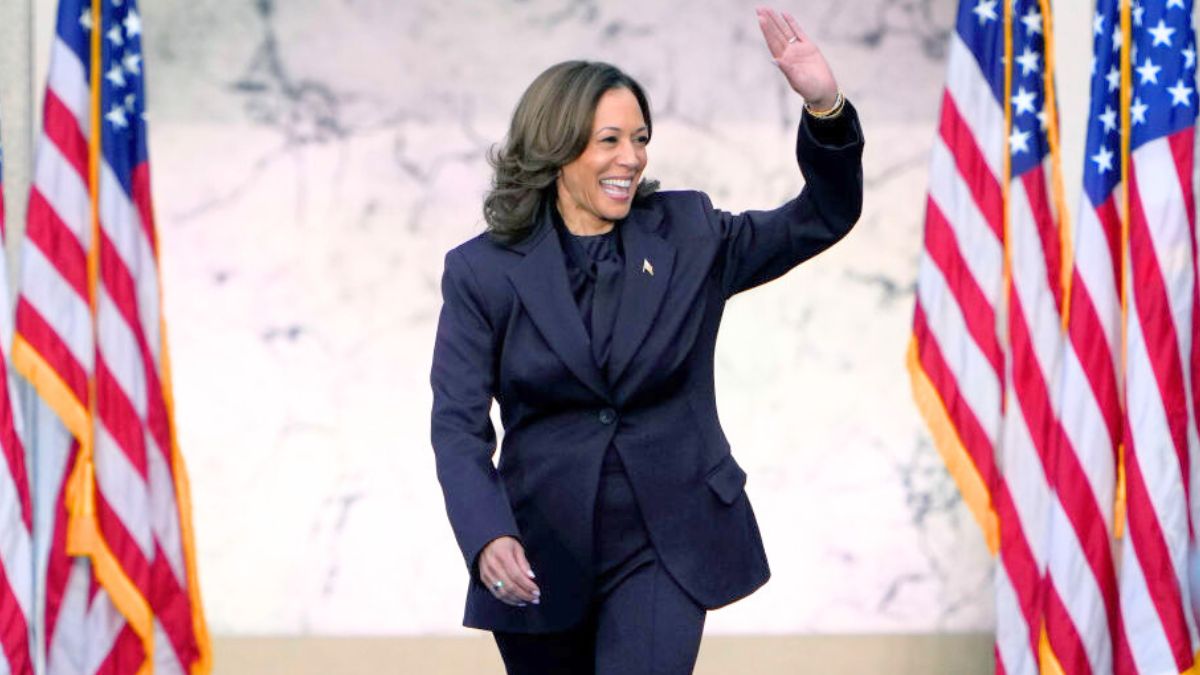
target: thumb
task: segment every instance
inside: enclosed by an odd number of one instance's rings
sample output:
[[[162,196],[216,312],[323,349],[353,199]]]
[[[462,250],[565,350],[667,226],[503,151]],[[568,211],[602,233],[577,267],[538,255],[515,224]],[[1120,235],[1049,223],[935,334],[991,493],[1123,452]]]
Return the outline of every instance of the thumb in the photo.
[[[531,579],[536,577],[525,556],[523,547],[519,544],[514,546],[513,557],[522,571]]]

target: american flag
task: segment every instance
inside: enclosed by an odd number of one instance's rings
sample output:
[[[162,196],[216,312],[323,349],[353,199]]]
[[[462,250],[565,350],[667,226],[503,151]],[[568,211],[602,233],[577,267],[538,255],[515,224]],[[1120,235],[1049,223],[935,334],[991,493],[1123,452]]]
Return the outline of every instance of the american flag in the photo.
[[[31,644],[33,621],[33,512],[25,453],[16,425],[21,416],[15,407],[17,399],[6,372],[12,335],[12,318],[4,247],[3,158],[0,151],[0,618],[0,672],[16,675],[31,675],[34,671]]]
[[[46,593],[41,633],[47,673],[208,672],[209,646],[196,580],[187,479],[175,438],[169,366],[161,316],[158,246],[150,200],[141,19],[134,0],[62,0],[59,4],[22,259],[13,352],[14,367],[32,383],[38,395],[30,436],[38,478],[33,500],[46,515],[37,525],[37,572]]]
[[[996,555],[996,670],[1009,673],[1038,673],[1044,658],[1053,659],[1071,624],[1070,610],[1078,593],[1112,582],[1111,562],[1088,565],[1089,538],[1104,521],[1104,503],[1090,492],[1083,467],[1062,449],[1062,429],[1058,422],[1055,377],[1061,355],[1060,327],[1064,299],[1061,184],[1055,150],[1056,125],[1052,73],[1046,57],[1050,30],[1048,2],[965,0],[960,5],[931,171],[925,235],[909,360],[915,393],[939,446]],[[1063,584],[1058,572],[1079,573],[1082,566],[1092,584]]]
[[[1125,408],[1119,432],[1123,447],[1128,532],[1122,543],[1123,564],[1120,573],[1121,614],[1131,641],[1131,663],[1140,673],[1179,672],[1193,668],[1198,643],[1188,580],[1188,557],[1194,541],[1196,502],[1191,479],[1199,450],[1195,410],[1200,361],[1197,352],[1195,202],[1192,187],[1196,103],[1196,56],[1191,0],[1134,3],[1125,22],[1130,33],[1122,34],[1114,7],[1097,7],[1098,40],[1115,46],[1105,50],[1098,45],[1097,74],[1121,71],[1117,55],[1128,54],[1130,89],[1127,95],[1128,159],[1123,186],[1117,170],[1100,172],[1108,158],[1103,149],[1117,147],[1120,140],[1103,120],[1088,143],[1091,160],[1084,186],[1093,205],[1125,204],[1121,191],[1128,195],[1124,232],[1103,232],[1110,242],[1119,242],[1105,262],[1120,261],[1119,286],[1124,302],[1123,340],[1116,345],[1123,374]],[[1092,120],[1102,114],[1093,102]]]
[[[909,362],[916,399],[998,562],[996,573],[996,672],[1135,673],[1182,672],[1192,667],[1196,641],[1186,575],[1191,538],[1189,473],[1196,442],[1195,412],[1196,355],[1194,203],[1191,194],[1195,60],[1190,1],[1161,0],[1128,9],[1135,65],[1132,95],[1123,103],[1121,57],[1130,41],[1122,31],[1116,0],[1100,0],[1094,20],[1095,48],[1083,205],[1074,231],[1067,221],[1057,168],[1048,0],[962,0],[952,44],[940,131],[935,146]],[[1129,232],[1122,233],[1122,110],[1133,121]],[[1129,521],[1119,560],[1113,535],[1123,517]]]

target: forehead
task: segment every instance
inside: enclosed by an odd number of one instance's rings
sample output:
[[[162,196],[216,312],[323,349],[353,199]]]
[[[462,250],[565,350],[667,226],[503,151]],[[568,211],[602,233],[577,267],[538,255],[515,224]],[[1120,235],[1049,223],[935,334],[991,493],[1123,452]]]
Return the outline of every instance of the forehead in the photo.
[[[605,127],[629,128],[634,129],[645,126],[643,115],[636,97],[631,90],[623,87],[608,90],[601,97],[597,104],[594,116],[593,127],[595,131]]]

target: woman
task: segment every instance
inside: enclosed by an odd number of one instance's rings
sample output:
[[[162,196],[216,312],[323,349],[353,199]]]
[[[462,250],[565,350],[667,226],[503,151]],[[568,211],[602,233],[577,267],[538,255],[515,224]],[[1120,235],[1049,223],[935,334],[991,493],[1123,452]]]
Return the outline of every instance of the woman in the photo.
[[[713,351],[724,302],[734,294],[773,279],[840,239],[858,218],[861,206],[861,129],[820,52],[790,16],[759,9],[759,25],[779,69],[806,103],[796,153],[807,186],[797,198],[774,210],[733,215],[714,209],[705,194],[658,191],[642,178],[653,126],[646,98],[638,83],[607,63],[566,62],[539,75],[518,103],[506,143],[492,158],[496,182],[483,207],[490,230],[447,253],[431,380],[434,393],[432,439],[449,518],[471,574],[464,625],[492,630],[509,673],[688,673],[694,667],[706,611],[747,596],[770,576],[754,516],[743,489],[746,476],[732,457],[714,406]],[[493,398],[499,402],[505,434],[497,468],[492,463],[496,437],[488,415]]]

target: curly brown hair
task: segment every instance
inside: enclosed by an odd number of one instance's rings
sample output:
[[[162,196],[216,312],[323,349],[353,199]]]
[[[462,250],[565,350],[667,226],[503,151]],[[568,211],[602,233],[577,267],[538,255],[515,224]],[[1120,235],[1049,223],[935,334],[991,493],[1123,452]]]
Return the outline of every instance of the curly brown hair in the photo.
[[[574,60],[556,64],[539,75],[524,92],[514,112],[508,134],[502,145],[493,147],[487,158],[494,171],[492,186],[482,203],[488,231],[496,238],[511,243],[523,239],[532,230],[536,215],[546,201],[555,199],[555,184],[561,168],[583,154],[592,131],[595,110],[601,97],[609,90],[623,88],[633,93],[640,107],[649,137],[653,128],[648,100],[641,86],[623,71],[607,63]],[[658,181],[643,179],[638,186],[634,201],[653,193],[658,187]]]

